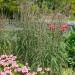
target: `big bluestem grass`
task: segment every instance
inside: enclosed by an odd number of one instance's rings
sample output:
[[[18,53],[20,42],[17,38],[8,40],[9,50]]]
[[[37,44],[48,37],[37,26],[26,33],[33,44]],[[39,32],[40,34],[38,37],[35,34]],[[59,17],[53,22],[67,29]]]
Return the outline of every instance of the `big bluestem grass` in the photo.
[[[14,22],[10,20],[7,24],[8,25],[10,25],[11,27],[11,28],[10,30],[6,30],[0,31],[1,34],[0,39],[0,54],[10,54],[17,55],[17,56],[21,63],[22,62],[24,65],[27,62],[32,69],[36,70],[36,68],[39,64],[40,67],[50,67],[51,69],[51,74],[54,75],[60,75],[62,66],[65,66],[65,62],[64,62],[66,57],[66,53],[64,48],[63,45],[62,40],[63,42],[63,37],[61,33],[58,29],[54,32],[50,32],[52,31],[48,30],[48,28],[47,24],[43,21],[39,21],[40,17],[39,19],[39,14],[38,17],[30,15],[29,16],[28,9],[26,12],[21,15],[23,16],[22,19],[20,21],[16,21],[16,19],[14,24]],[[11,30],[12,28],[12,24],[13,25],[17,26],[18,24],[18,27],[22,28],[22,30],[16,30],[18,31],[12,30]],[[57,24],[55,25],[60,25],[60,21],[58,19],[57,22],[58,20],[58,24],[56,23]]]

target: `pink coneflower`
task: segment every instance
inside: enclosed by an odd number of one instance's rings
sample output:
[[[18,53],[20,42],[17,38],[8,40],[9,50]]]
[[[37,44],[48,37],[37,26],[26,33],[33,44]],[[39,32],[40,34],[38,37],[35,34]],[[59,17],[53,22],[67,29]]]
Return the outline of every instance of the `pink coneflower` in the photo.
[[[13,63],[12,61],[12,68],[18,68],[18,65],[15,60]]]
[[[0,72],[0,75],[6,75],[5,72]]]
[[[28,69],[25,65],[23,68],[22,66],[22,73],[28,73]]]
[[[22,68],[16,68],[17,73],[18,72],[21,72],[22,70]]]

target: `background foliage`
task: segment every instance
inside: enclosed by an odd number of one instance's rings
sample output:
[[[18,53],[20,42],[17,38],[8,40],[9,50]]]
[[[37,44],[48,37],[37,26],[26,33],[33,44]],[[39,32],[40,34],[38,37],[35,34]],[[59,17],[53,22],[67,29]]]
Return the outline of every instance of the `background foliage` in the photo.
[[[69,15],[74,16],[75,15],[75,11],[74,6],[75,8],[74,4],[75,6],[74,2],[75,4],[75,0],[32,0],[34,1],[28,0],[17,0],[19,1],[15,0],[0,0],[0,14],[2,12],[6,15],[8,16],[12,16],[14,14],[18,15],[16,14],[20,15],[21,13],[20,14],[21,10],[20,11],[22,3],[24,6],[26,2],[27,3],[29,4],[27,5],[31,5],[31,9],[32,11],[30,12],[35,12],[38,10],[35,10],[39,8],[40,10],[38,11],[42,13],[43,12],[45,12],[43,13],[48,12],[54,11],[55,13],[56,11],[61,12],[64,14],[66,14],[68,17]]]

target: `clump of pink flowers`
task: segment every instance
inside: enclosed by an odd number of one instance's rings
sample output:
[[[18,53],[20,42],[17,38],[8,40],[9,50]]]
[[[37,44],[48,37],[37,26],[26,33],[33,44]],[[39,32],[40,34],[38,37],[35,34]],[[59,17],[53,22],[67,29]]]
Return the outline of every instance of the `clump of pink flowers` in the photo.
[[[18,57],[11,55],[4,55],[0,56],[0,68],[1,66],[3,70],[0,72],[0,75],[9,75],[7,74],[12,75],[13,71],[15,71],[21,74],[22,75],[36,75],[34,73],[30,73],[28,67],[26,66],[19,67],[19,66],[16,61],[16,58]]]
[[[25,65],[21,66],[19,66],[16,60],[18,58],[16,56],[10,55],[1,55],[0,58],[0,69],[3,69],[0,71],[0,75],[13,75],[14,71],[15,72],[19,73],[19,75],[36,75],[38,73],[34,72],[31,72],[29,67],[28,66],[28,65],[23,66]],[[49,68],[44,68],[44,69],[40,67],[38,67],[37,70],[37,72],[42,72],[49,71]]]

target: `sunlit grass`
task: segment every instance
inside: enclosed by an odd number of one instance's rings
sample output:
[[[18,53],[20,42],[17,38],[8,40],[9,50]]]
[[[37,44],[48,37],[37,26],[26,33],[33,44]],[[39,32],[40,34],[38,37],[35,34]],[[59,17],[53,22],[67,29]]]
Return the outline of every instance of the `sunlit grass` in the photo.
[[[75,75],[75,73],[72,68],[66,68],[68,69],[63,69],[61,73],[63,74],[61,75]]]

